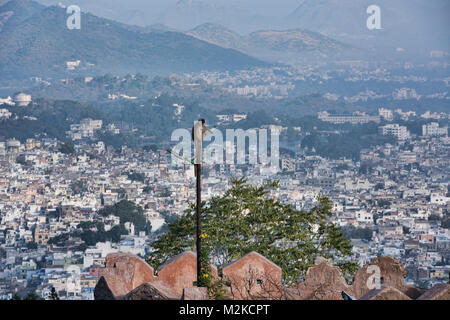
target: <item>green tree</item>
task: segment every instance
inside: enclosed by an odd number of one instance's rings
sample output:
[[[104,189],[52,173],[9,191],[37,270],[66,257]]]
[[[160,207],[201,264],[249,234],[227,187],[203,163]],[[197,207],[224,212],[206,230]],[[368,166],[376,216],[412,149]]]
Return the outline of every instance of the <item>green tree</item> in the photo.
[[[146,152],[152,151],[156,153],[158,149],[158,146],[153,144],[151,145],[147,145],[143,147],[143,150],[148,151]]]
[[[49,299],[52,300],[60,300],[58,294],[55,289],[53,286],[49,295]]]
[[[73,182],[72,182],[70,186],[71,189],[74,195],[82,194],[84,190],[85,192],[86,187],[86,183],[82,180],[77,180]]]
[[[385,186],[384,183],[379,183],[375,185],[374,189],[375,191],[382,190],[386,187]]]
[[[125,175],[127,175],[128,179],[132,180],[130,181],[135,181],[144,183],[145,181],[145,175],[143,173],[133,172],[126,172]]]
[[[386,209],[390,208],[391,204],[391,202],[387,200],[381,199],[377,201],[378,206],[382,208]]]
[[[437,214],[431,214],[428,218],[429,221],[440,221],[440,216]]]
[[[26,296],[24,300],[42,300],[42,298],[34,292],[29,292]]]
[[[73,143],[63,143],[60,147],[59,151],[62,153],[67,154],[73,154],[75,153],[75,149]]]
[[[203,237],[207,238],[202,247],[211,261],[215,262],[220,267],[252,251],[260,253],[282,268],[284,283],[288,285],[295,283],[301,276],[305,275],[307,268],[314,264],[315,257],[322,256],[331,260],[342,269],[345,274],[352,275],[357,270],[357,265],[351,261],[352,247],[350,240],[345,237],[339,228],[330,221],[332,205],[329,199],[325,197],[319,197],[317,206],[309,211],[300,211],[293,209],[291,205],[286,205],[268,196],[270,192],[279,187],[278,182],[269,182],[259,186],[254,186],[247,184],[245,179],[232,179],[232,186],[222,197],[213,197],[207,205],[204,201],[202,208],[202,223]],[[156,268],[179,253],[195,249],[195,205],[191,204],[183,216],[168,226],[168,232],[152,243],[152,252],[148,260],[149,264]]]
[[[27,164],[26,160],[24,156],[20,156],[16,158],[16,163],[18,164],[25,165]]]
[[[28,242],[26,245],[27,249],[32,249],[30,250],[36,249],[38,248],[38,244],[34,242]]]
[[[446,217],[442,220],[441,227],[444,228],[450,229],[450,217]]]
[[[99,215],[102,216],[114,215],[119,217],[122,225],[126,222],[131,222],[134,224],[136,232],[143,231],[150,235],[151,230],[151,224],[146,218],[144,214],[144,210],[138,205],[131,201],[123,200],[111,206],[105,206],[103,209],[99,210]]]
[[[367,163],[363,163],[360,165],[359,172],[361,174],[369,174],[371,173],[373,169],[371,165]]]
[[[342,231],[347,238],[352,239],[363,239],[369,241],[370,241],[372,237],[372,230],[369,228],[357,228],[352,225],[347,225],[349,226],[343,226]]]

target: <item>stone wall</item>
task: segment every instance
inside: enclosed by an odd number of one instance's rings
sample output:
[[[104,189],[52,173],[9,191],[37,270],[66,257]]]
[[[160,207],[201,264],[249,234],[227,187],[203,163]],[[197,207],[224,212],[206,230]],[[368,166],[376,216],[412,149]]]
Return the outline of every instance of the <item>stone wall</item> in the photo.
[[[104,277],[113,295],[117,297],[123,296],[142,284],[148,282],[157,280],[157,277],[155,277],[153,268],[147,264],[144,260],[132,254],[118,253],[114,253],[107,256],[105,268],[99,270],[99,277]]]
[[[193,287],[197,276],[197,269],[196,253],[188,251],[181,254],[170,260],[159,268],[156,276],[153,268],[142,259],[132,254],[119,253],[109,254],[106,259],[106,264],[105,268],[99,270],[99,277],[103,277],[113,295],[119,298],[124,296],[134,289],[145,283],[156,281],[162,281],[170,287],[180,296],[183,294],[183,289]],[[217,268],[212,265],[212,276],[217,279]]]
[[[181,295],[182,295],[184,288],[189,288],[194,286],[194,283],[197,279],[197,262],[196,253],[192,252],[185,252],[173,258],[163,265],[158,269],[158,279],[165,282]],[[217,278],[217,269],[215,266],[211,266],[212,268],[213,277]]]
[[[450,300],[450,284],[439,284],[426,292],[406,285],[404,279],[406,272],[404,266],[395,259],[388,257],[381,257],[372,259],[371,264],[363,266],[355,275],[351,286],[347,283],[340,269],[325,259],[321,258],[317,259],[315,265],[308,268],[305,279],[288,288],[282,285],[282,272],[281,268],[263,256],[255,252],[251,252],[222,268],[222,279],[228,286],[225,297],[236,300],[255,300],[259,299],[272,300],[343,300],[344,294],[351,299],[372,300]],[[202,300],[207,298],[206,288],[197,288],[193,285],[196,280],[196,254],[192,252],[185,252],[175,257],[159,268],[156,276],[152,267],[138,257],[130,254],[116,253],[107,256],[105,268],[99,270],[100,279],[95,289],[94,294],[96,300],[124,299],[129,300],[164,300],[171,299]],[[379,273],[380,282],[376,287],[373,282],[375,271]],[[213,277],[218,279],[217,267],[212,266]]]
[[[289,295],[289,299],[302,300],[343,300],[341,292],[345,291],[353,295],[353,288],[347,284],[339,267],[334,266],[329,262],[324,259],[315,263],[317,264],[307,269],[305,280],[304,281],[300,281],[295,285],[288,289]]]
[[[254,252],[250,252],[239,259],[224,267],[222,273],[223,280],[229,285],[230,289],[228,296],[234,299],[272,299],[281,297],[281,287],[282,272],[281,268],[258,253]]]

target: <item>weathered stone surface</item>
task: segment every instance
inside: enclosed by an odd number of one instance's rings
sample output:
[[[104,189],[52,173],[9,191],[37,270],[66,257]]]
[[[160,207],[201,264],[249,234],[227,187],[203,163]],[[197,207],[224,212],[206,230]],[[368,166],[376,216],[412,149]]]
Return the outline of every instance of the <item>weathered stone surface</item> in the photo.
[[[359,300],[410,300],[412,299],[399,290],[395,288],[391,287],[385,287],[383,286],[379,289],[375,289],[371,290],[361,297]]]
[[[158,268],[158,279],[164,281],[174,289],[181,297],[184,288],[190,288],[194,286],[194,283],[197,279],[197,262],[196,253],[188,251],[178,255],[163,265]],[[217,279],[217,269],[215,266],[211,266],[212,270],[212,277]]]
[[[208,289],[204,287],[194,287],[190,288],[184,288],[183,291],[182,300],[209,300],[208,291]]]
[[[128,293],[142,284],[159,280],[164,282],[174,290],[181,297],[184,288],[191,288],[197,279],[197,265],[196,254],[192,252],[185,252],[175,257],[159,268],[158,276],[154,275],[153,268],[140,258],[132,254],[120,253],[111,254],[107,256],[105,268],[99,270],[99,276],[105,279],[112,293],[116,298],[124,296]],[[218,274],[216,266],[211,266],[213,279],[218,279]]]
[[[450,300],[450,284],[446,284],[442,283],[441,284],[437,284],[420,296],[417,300]]]
[[[222,278],[228,285],[225,297],[238,300],[245,299],[255,299],[336,300],[342,300],[342,290],[357,299],[372,300],[409,300],[413,299],[426,300],[450,300],[450,284],[438,284],[428,291],[424,292],[414,287],[407,286],[404,281],[406,270],[398,261],[389,257],[381,257],[373,259],[371,265],[379,266],[382,288],[371,290],[366,282],[374,277],[373,272],[367,273],[369,265],[365,266],[356,273],[352,287],[347,284],[340,269],[327,260],[319,257],[316,261],[316,265],[308,269],[304,280],[289,288],[285,288],[281,283],[282,271],[280,267],[256,252],[251,252],[223,268],[223,274]],[[153,269],[145,261],[134,255],[121,253],[109,254],[106,260],[106,267],[99,270],[99,280],[94,290],[94,300],[165,300],[169,299],[204,300],[208,299],[207,288],[197,288],[193,285],[197,275],[196,254],[192,252],[185,252],[172,259],[159,268],[158,276],[154,276]],[[212,277],[218,279],[217,268],[212,266]]]
[[[131,291],[123,297],[123,300],[180,300],[180,295],[176,292],[167,284],[163,281],[153,281],[151,282],[144,283],[139,286]]]
[[[406,275],[406,270],[400,262],[390,257],[382,256],[383,257],[373,258],[370,265],[377,265],[380,269],[381,285],[383,286],[395,288],[406,294],[410,294],[412,299],[417,298],[420,293],[405,284],[404,278]],[[358,299],[367,293],[372,289],[366,284],[371,276],[373,280],[373,272],[368,272],[369,265],[365,265],[356,273],[352,287],[352,291],[357,299]]]
[[[167,262],[164,265],[160,266],[157,272],[159,280],[161,279],[171,286],[176,291],[182,296],[183,288],[193,287],[194,283],[196,280],[197,271],[196,268],[196,254],[189,251],[178,255]]]
[[[170,260],[165,264],[161,266],[158,270],[158,278],[164,281],[172,288],[181,296],[184,288],[188,288],[193,287],[196,280],[197,275],[196,262],[196,254],[192,252],[185,252]]]
[[[115,253],[107,256],[106,261],[106,267],[99,270],[99,276],[103,276],[114,296],[118,297],[126,294],[135,288],[144,283],[157,280],[154,274],[153,268],[147,264],[144,260],[132,254],[120,253]]]
[[[237,300],[244,299],[279,299],[284,294],[284,290],[281,285],[281,280],[282,272],[281,268],[263,256],[256,252],[250,252],[223,268],[223,279],[230,284],[232,298]]]
[[[412,286],[405,286],[401,291],[409,297],[414,300],[421,296],[424,292],[423,290],[416,288]]]
[[[343,300],[341,292],[345,291],[352,294],[351,287],[346,282],[339,267],[334,266],[325,259],[315,259],[318,265],[308,268],[305,279],[304,281],[300,281],[289,289],[291,299],[306,300]]]
[[[104,277],[102,276],[97,283],[97,284],[94,290],[94,299],[97,300],[116,300],[106,281]]]

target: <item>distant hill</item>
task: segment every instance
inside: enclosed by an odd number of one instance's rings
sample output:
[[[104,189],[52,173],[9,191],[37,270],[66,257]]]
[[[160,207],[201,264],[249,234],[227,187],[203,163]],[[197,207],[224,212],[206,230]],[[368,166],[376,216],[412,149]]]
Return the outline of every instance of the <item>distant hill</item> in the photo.
[[[90,105],[80,102],[65,100],[55,101],[53,100],[39,99],[27,108],[19,107],[13,107],[6,105],[1,106],[10,110],[19,119],[11,119],[2,121],[0,128],[0,136],[7,138],[15,137],[23,142],[28,138],[32,138],[37,135],[55,138],[62,140],[66,139],[66,133],[70,128],[71,124],[79,123],[82,119],[87,118],[100,119],[105,121],[107,119],[101,111]],[[37,120],[26,119],[31,116]]]
[[[156,32],[154,33],[173,32],[178,32],[180,31],[166,26],[162,24],[151,24],[153,25],[145,26],[145,27],[133,25],[124,25],[124,27],[128,30],[143,33],[149,33]]]
[[[374,56],[367,57],[371,60],[400,47],[408,50],[414,57],[418,52],[428,54],[432,50],[450,50],[450,18],[450,0],[286,0],[279,1],[267,0],[157,0],[94,0],[37,0],[45,4],[55,4],[60,1],[70,4],[78,4],[83,9],[100,16],[124,23],[143,27],[156,23],[166,25],[181,31],[186,31],[208,22],[213,22],[224,26],[241,34],[246,34],[259,30],[290,30],[299,28],[320,33],[332,38],[357,47],[371,50],[379,48]],[[369,31],[366,27],[368,5],[379,5],[381,9],[382,30]],[[405,59],[401,55],[400,60]]]
[[[19,26],[21,23],[33,15],[41,11],[46,7],[36,2],[28,0],[17,0],[15,1],[0,1],[0,31],[6,30],[6,28],[11,28]]]
[[[180,114],[175,113],[174,103],[180,102],[180,98],[161,94],[157,99],[153,98],[148,100],[132,101],[122,101],[105,105],[93,105],[82,102],[70,100],[58,100],[42,98],[35,99],[29,106],[23,107],[6,105],[0,105],[0,109],[6,107],[14,116],[9,119],[0,121],[0,136],[8,139],[14,137],[24,143],[27,138],[40,137],[51,137],[64,141],[68,139],[66,134],[72,124],[79,124],[82,119],[89,118],[103,121],[104,128],[110,123],[115,123],[121,130],[119,134],[112,134],[105,130],[99,130],[97,138],[109,145],[117,147],[124,145],[134,146],[140,140],[139,136],[155,137],[155,141],[166,142],[170,139],[172,131],[178,128],[190,128],[195,120],[201,117],[206,118],[210,124],[215,118],[215,113],[204,108],[194,101],[183,100],[184,108]],[[138,131],[130,132],[131,127]]]
[[[336,52],[342,51],[349,47],[349,46],[330,38],[314,32],[303,29],[293,29],[291,30],[283,30],[285,31],[271,30],[258,31],[251,33],[248,37],[250,42],[254,47],[270,49],[271,50],[286,52],[299,53],[305,51],[317,51],[325,53]]]
[[[249,46],[247,38],[219,24],[213,23],[206,23],[198,26],[191,30],[186,33],[189,35],[191,35],[197,38],[214,44],[219,45],[225,48],[231,48],[243,51],[249,49]]]
[[[113,73],[118,74],[135,73],[162,74],[191,72],[204,70],[217,71],[241,69],[268,65],[265,62],[231,49],[226,49],[178,32],[141,32],[130,28],[120,23],[83,13],[81,20],[81,30],[69,30],[66,26],[67,15],[65,9],[57,6],[43,7],[32,1],[20,0],[13,0],[0,7],[0,17],[3,17],[4,27],[0,32],[0,80],[33,77],[63,77],[86,74]],[[79,60],[80,64],[69,72],[66,67],[66,62]]]
[[[444,49],[448,50],[450,46],[449,38],[450,34],[450,0],[434,0],[430,1],[416,0],[357,0],[302,0],[296,10],[286,18],[286,25],[293,27],[300,27],[319,32],[348,43],[374,47],[379,46],[421,48],[428,50]],[[366,12],[369,5],[378,5],[381,10],[381,30],[368,30],[366,24],[368,16]]]
[[[342,52],[350,48],[350,46],[320,34],[303,29],[279,30],[264,30],[252,32],[248,35],[242,36],[235,32],[220,25],[211,23],[207,23],[199,26],[187,32],[187,34],[208,42],[227,48],[235,49],[255,56],[264,57],[271,56],[275,59],[279,59],[282,56],[312,52],[318,52],[330,55]]]
[[[159,22],[176,28],[180,30],[188,30],[210,21],[223,25],[236,27],[237,25],[241,29],[243,29],[250,24],[254,24],[252,20],[259,18],[252,16],[251,10],[243,10],[240,5],[236,5],[235,3],[224,1],[184,0],[180,0],[166,8],[158,18]]]

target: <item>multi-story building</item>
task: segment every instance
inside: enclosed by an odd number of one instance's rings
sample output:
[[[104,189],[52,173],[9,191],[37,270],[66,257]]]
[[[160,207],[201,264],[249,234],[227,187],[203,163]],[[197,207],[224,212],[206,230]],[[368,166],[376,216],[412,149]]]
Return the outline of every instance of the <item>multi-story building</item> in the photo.
[[[379,133],[384,136],[389,135],[390,135],[394,136],[398,138],[398,140],[406,140],[410,138],[410,133],[406,127],[405,126],[401,126],[398,124],[389,124],[379,128]]]
[[[422,126],[422,135],[430,137],[431,136],[447,136],[448,134],[448,128],[446,127],[441,128],[437,122],[431,122],[433,123],[426,124]]]
[[[388,121],[392,121],[394,119],[393,112],[393,111],[389,109],[379,108],[378,110],[379,116],[383,118]]]
[[[48,228],[38,225],[35,230],[34,241],[38,244],[42,245],[46,245],[47,243],[50,238],[50,232]]]
[[[318,113],[318,119],[326,122],[330,122],[336,124],[345,124],[343,123],[360,124],[373,122],[380,123],[380,116],[374,116],[368,115],[363,112],[350,114],[331,114],[325,111]]]
[[[5,120],[9,119],[12,115],[12,113],[7,109],[0,109],[0,120]]]

